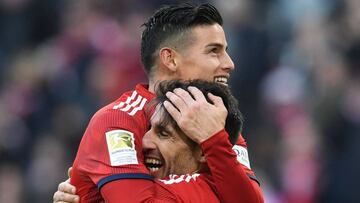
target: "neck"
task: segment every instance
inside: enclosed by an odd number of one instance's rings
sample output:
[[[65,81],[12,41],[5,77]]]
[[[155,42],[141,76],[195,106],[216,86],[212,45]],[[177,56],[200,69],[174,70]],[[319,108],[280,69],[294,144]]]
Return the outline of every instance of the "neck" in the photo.
[[[155,84],[157,83],[153,82],[155,81],[149,80],[149,84],[148,88],[149,92],[155,93]]]
[[[160,82],[164,81],[169,80],[177,79],[177,77],[172,75],[162,73],[160,74],[155,75],[151,78],[149,78],[149,86],[148,90],[153,93],[155,93],[156,87],[157,86],[158,86]]]

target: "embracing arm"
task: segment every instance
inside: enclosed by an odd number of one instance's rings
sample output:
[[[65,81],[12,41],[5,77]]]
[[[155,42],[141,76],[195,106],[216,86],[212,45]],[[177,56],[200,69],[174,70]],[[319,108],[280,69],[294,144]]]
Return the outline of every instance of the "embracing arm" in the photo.
[[[79,203],[80,199],[81,198],[77,195],[76,194],[76,187],[70,184],[70,180],[72,168],[71,166],[68,170],[68,174],[69,178],[65,181],[60,183],[58,186],[58,190],[54,193],[53,198],[53,203]]]
[[[228,134],[224,129],[227,112],[221,98],[209,93],[208,98],[213,101],[213,104],[208,103],[203,93],[198,89],[194,87],[189,87],[188,92],[182,89],[176,89],[172,92],[168,92],[167,96],[171,103],[166,101],[164,105],[167,110],[172,116],[184,133],[197,143],[201,145],[204,154],[217,190],[221,202],[250,202],[259,203],[264,202],[261,190],[257,182],[249,177],[246,173],[245,166],[238,162],[236,155],[228,138]]]
[[[228,133],[224,130],[222,130],[217,133],[202,143],[201,142],[201,147],[203,151],[217,190],[222,201],[223,202],[243,202],[260,203],[264,202],[263,195],[258,183],[254,180],[249,177],[249,174],[246,173],[244,166],[237,161],[236,154],[232,149],[232,146],[228,139]]]
[[[75,186],[74,186],[69,183],[70,181],[70,179],[60,183],[58,186],[58,190],[54,193],[53,198],[53,203],[79,203],[79,199],[80,199],[78,195],[76,195],[76,190]]]
[[[170,194],[170,195],[160,187],[157,187],[154,182],[141,179],[125,179],[120,181],[113,181],[106,184],[100,189],[101,194],[104,198],[107,203],[118,202],[121,200],[121,202],[134,203],[142,203],[173,202],[177,202],[175,197]],[[58,189],[59,190],[54,193],[53,200],[54,203],[79,203],[79,196],[75,194],[76,189],[74,185],[69,184],[69,179],[59,184]],[[161,200],[158,196],[160,193],[163,195]]]
[[[106,108],[96,113],[90,122],[81,141],[73,166],[70,183],[76,187],[76,194],[79,195],[81,203],[92,202],[146,202],[155,202],[159,199],[156,195],[158,190],[157,185],[143,163],[142,146],[142,137],[147,127],[146,122],[140,122],[142,118],[131,116],[124,112]]]

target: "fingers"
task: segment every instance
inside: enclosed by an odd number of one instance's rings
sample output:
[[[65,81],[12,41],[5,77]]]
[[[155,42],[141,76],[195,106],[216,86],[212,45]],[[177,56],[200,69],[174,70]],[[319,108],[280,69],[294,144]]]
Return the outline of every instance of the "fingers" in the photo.
[[[168,101],[164,101],[164,104],[163,104],[166,109],[171,116],[172,116],[175,121],[179,121],[180,117],[181,119],[181,114],[177,108],[171,103]]]
[[[164,106],[169,113],[174,119],[177,123],[181,130],[191,139],[197,143],[201,143],[213,135],[220,130],[224,128],[227,111],[225,107],[221,98],[212,94],[208,93],[209,100],[213,102],[208,102],[203,92],[196,87],[190,86],[186,90],[178,88],[171,92],[167,92],[166,95],[169,101],[164,101]]]
[[[59,191],[55,192],[55,193],[53,197],[53,202],[56,203],[79,203],[79,196],[71,194],[66,193]]]
[[[180,93],[180,94],[176,94],[174,89],[174,92],[168,92],[167,91],[166,96],[176,108],[180,110],[185,108],[189,105],[185,102],[190,102],[185,100],[181,94],[182,93],[185,94],[181,91],[185,91],[181,89],[182,90],[177,90],[178,93]]]
[[[71,178],[71,175],[72,167],[69,167],[68,172],[68,177]]]
[[[192,104],[194,100],[193,98],[188,91],[185,90],[181,88],[176,88],[175,90],[174,88],[174,92],[173,90],[174,94],[175,94],[184,101],[185,104],[187,104],[187,106],[191,105],[191,102]]]
[[[67,179],[67,180],[59,184],[58,189],[58,191],[54,193],[53,200],[54,203],[79,203],[80,199],[78,195],[76,195],[76,187],[70,184],[70,179]],[[71,166],[68,170],[68,174],[70,178],[71,175],[71,172],[72,168]]]
[[[60,183],[58,187],[58,191],[65,192],[63,193],[74,194],[72,195],[76,194],[76,188],[68,182],[71,180],[68,179],[67,181]]]
[[[198,88],[191,86],[188,87],[189,92],[193,95],[196,101],[206,101],[206,99],[202,91],[201,92]]]
[[[187,91],[181,88],[177,88],[172,91],[174,92],[167,92],[166,95],[169,100],[164,102],[164,106],[166,109],[174,119],[176,122],[180,121],[182,113],[185,113],[189,111],[191,106],[193,109],[195,106],[199,106],[202,102],[205,102],[209,104],[206,100],[205,96],[204,95],[198,88],[190,86]]]
[[[213,102],[216,107],[220,107],[222,106],[226,107],[225,106],[221,97],[213,95],[212,93],[208,93],[208,98]]]
[[[174,92],[167,92],[166,95],[167,97],[176,108],[181,112],[182,110],[187,108],[196,102],[199,102],[206,101],[206,99],[204,95],[198,88],[194,87],[188,87],[188,91],[184,90],[185,89],[177,88],[172,91]]]

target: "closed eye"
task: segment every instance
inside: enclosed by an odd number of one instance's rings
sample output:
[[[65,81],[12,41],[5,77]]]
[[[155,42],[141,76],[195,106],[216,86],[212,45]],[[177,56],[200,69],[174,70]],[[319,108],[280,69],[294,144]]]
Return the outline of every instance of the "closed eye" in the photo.
[[[168,133],[166,133],[163,131],[162,131],[158,133],[158,137],[160,138],[164,138],[162,139],[170,137]]]
[[[157,126],[156,131],[157,136],[161,139],[165,139],[171,137],[171,134],[167,131],[165,127],[161,126]]]

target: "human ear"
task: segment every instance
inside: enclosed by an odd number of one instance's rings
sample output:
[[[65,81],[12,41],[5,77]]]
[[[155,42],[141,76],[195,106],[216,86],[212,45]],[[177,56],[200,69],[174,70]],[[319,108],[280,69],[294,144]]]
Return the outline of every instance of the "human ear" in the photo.
[[[177,68],[176,57],[176,51],[171,48],[167,47],[163,47],[159,52],[160,62],[169,70],[173,72],[175,72]]]

